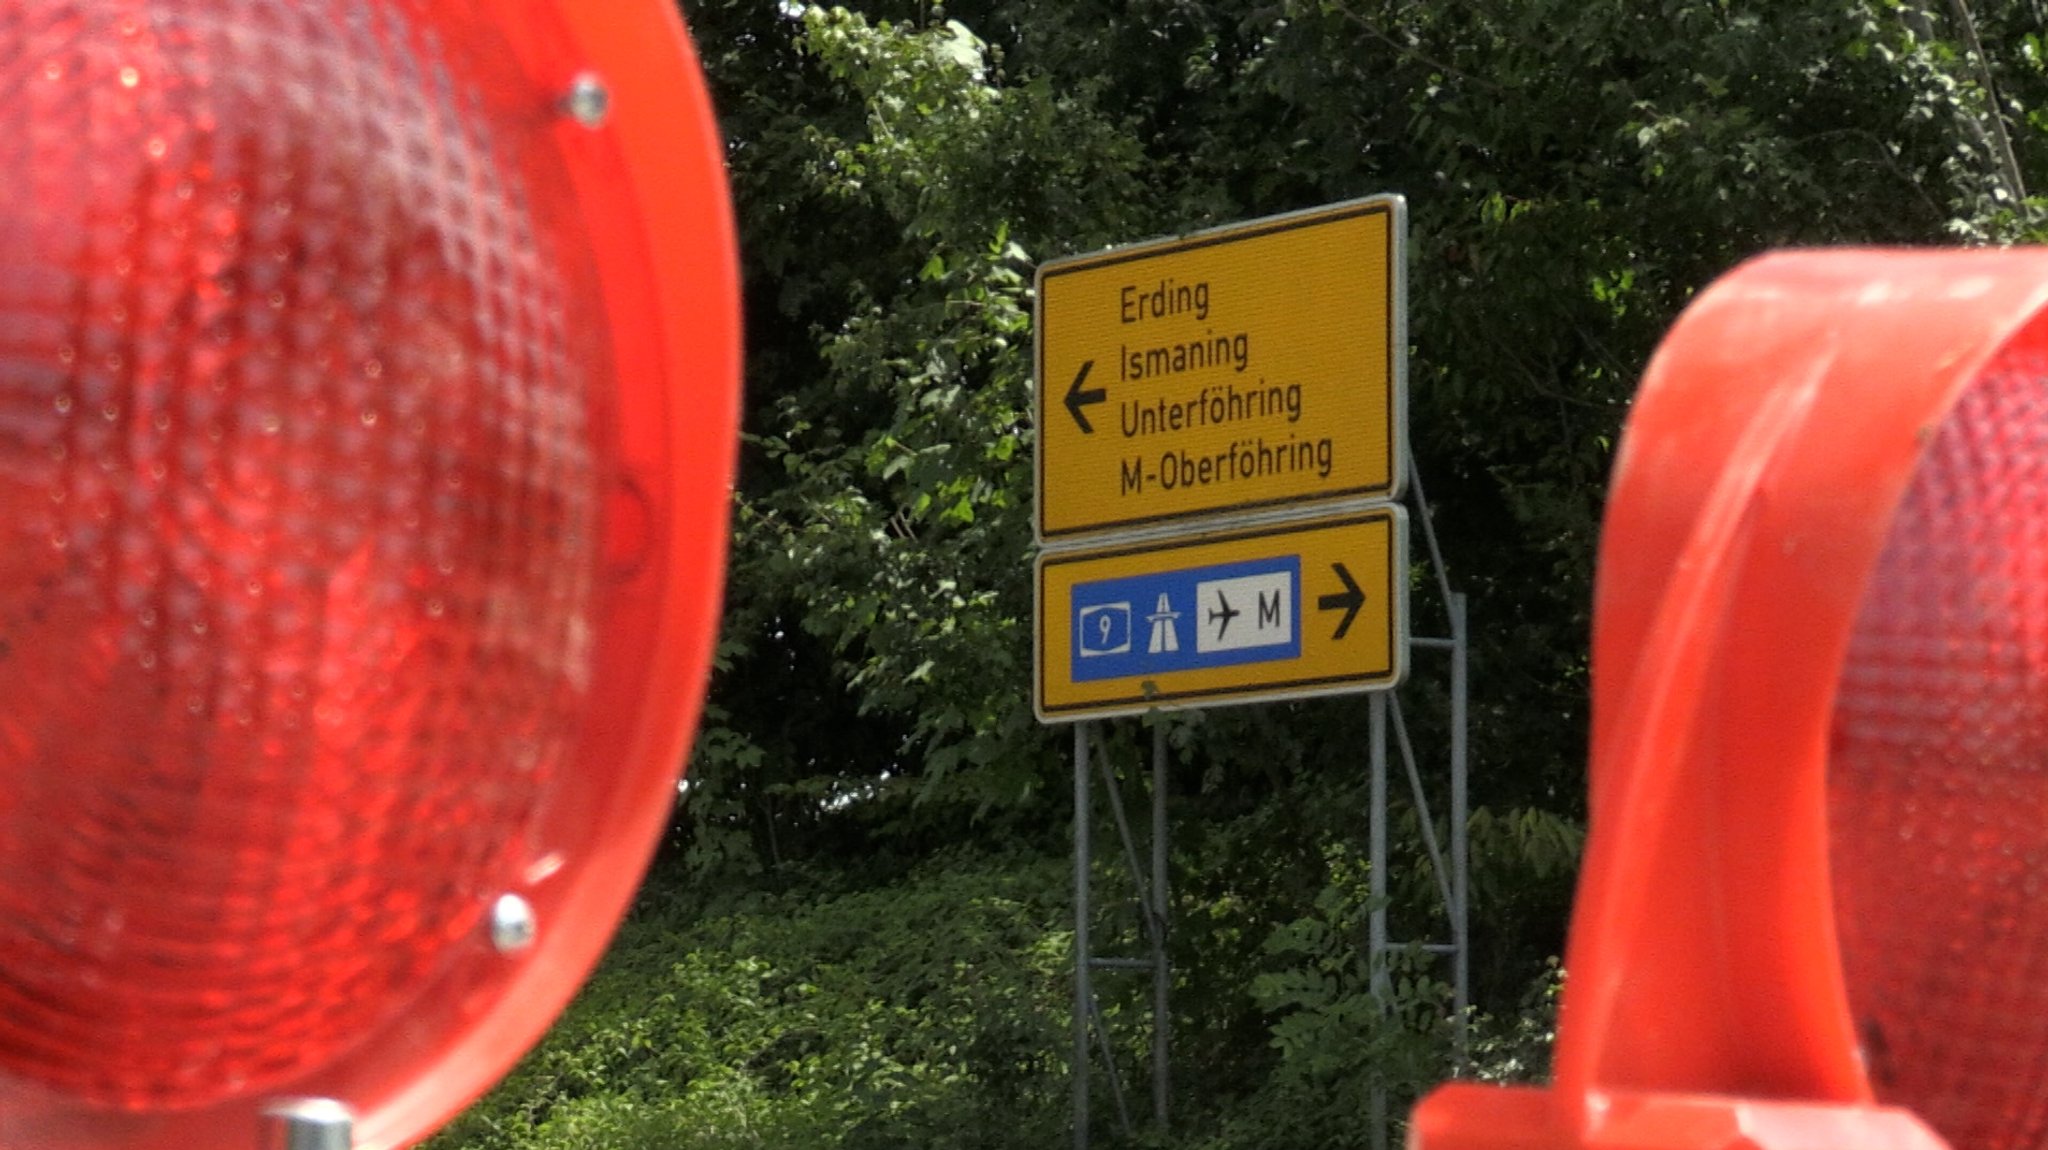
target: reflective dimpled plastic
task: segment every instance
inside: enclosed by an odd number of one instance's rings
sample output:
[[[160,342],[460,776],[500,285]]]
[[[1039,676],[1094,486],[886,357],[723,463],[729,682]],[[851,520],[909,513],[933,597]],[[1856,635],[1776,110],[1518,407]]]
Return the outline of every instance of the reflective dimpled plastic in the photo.
[[[488,945],[483,915],[528,847],[522,838],[569,753],[589,684],[612,378],[591,309],[598,294],[559,156],[546,144],[550,107],[463,3],[420,0],[44,0],[0,6],[0,421],[0,1074],[115,1111],[189,1107],[287,1082],[397,1018],[459,948]]]

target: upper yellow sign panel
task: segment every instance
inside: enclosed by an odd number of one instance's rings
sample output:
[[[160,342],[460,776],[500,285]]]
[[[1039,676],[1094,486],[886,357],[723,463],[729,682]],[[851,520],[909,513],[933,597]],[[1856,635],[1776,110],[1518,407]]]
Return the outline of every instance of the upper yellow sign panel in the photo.
[[[1138,530],[1216,514],[1398,495],[1405,469],[1405,304],[1401,256],[1405,209],[1400,197],[1379,197],[1046,263],[1037,280],[1037,528],[1043,540]]]

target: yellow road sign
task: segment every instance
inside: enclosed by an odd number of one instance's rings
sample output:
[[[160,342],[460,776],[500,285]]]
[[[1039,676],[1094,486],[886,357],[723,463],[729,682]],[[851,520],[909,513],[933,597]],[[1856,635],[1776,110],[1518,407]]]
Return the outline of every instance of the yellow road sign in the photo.
[[[1400,505],[1382,505],[1340,514],[1245,527],[1186,538],[1042,553],[1037,565],[1035,705],[1041,722],[1064,722],[1169,708],[1234,704],[1389,688],[1399,683],[1406,665],[1406,520]]]
[[[1405,464],[1405,296],[1402,254],[1405,208],[1401,197],[1384,196],[1238,224],[1216,230],[1049,262],[1038,271],[1036,302],[1037,529],[1047,542],[1285,505],[1394,497],[1403,483]]]

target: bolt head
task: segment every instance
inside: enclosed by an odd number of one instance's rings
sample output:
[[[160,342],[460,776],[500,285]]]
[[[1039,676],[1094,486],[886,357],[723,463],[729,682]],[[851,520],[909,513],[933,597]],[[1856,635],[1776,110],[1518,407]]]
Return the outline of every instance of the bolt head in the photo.
[[[603,125],[608,116],[610,107],[610,92],[603,79],[591,71],[577,74],[561,102],[564,112],[586,128],[595,129]]]
[[[533,945],[537,938],[538,930],[537,918],[531,904],[520,895],[508,893],[500,896],[493,905],[490,917],[490,933],[492,942],[498,951],[507,954],[523,951]]]
[[[350,1150],[353,1143],[353,1114],[345,1104],[331,1098],[297,1098],[281,1100],[266,1107],[264,1112],[269,1134],[267,1145],[270,1150]]]

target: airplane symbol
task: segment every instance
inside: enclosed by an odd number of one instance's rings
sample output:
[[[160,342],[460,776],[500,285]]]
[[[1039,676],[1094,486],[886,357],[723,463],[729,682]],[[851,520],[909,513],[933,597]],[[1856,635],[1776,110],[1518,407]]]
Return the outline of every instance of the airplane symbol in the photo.
[[[1221,589],[1217,592],[1219,607],[1208,612],[1208,619],[1212,622],[1219,622],[1217,640],[1221,641],[1227,631],[1230,622],[1243,612],[1232,608]]]

